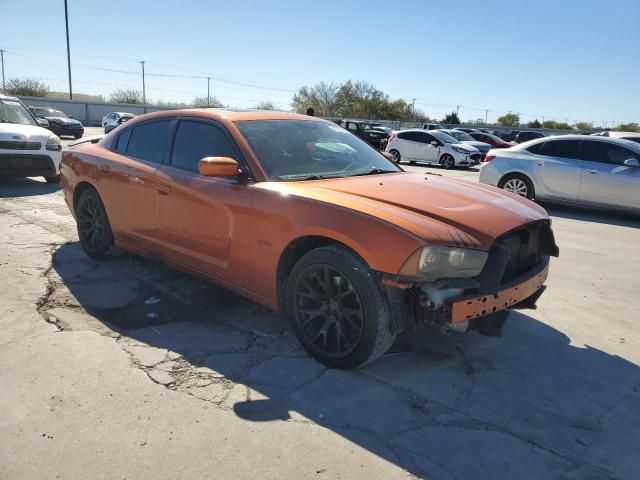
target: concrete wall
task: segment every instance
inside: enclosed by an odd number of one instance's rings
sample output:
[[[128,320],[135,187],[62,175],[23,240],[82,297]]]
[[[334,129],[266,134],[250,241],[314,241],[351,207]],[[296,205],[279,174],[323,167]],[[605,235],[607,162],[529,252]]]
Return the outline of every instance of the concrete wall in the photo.
[[[28,106],[50,107],[62,111],[71,116],[79,120],[86,126],[100,126],[102,117],[113,111],[131,113],[137,115],[160,110],[168,110],[175,109],[171,107],[152,105],[137,105],[110,103],[91,101],[53,99],[44,97],[20,97],[24,104]]]

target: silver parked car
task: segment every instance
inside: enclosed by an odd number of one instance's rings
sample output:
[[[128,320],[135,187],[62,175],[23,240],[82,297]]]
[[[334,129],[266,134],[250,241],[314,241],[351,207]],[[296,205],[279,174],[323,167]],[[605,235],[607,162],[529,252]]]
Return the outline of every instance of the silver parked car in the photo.
[[[640,144],[631,141],[612,138],[574,135],[566,135],[534,140],[510,148],[490,150],[486,157],[486,162],[480,169],[479,182],[499,187],[527,198],[562,203],[570,203],[640,212]]]

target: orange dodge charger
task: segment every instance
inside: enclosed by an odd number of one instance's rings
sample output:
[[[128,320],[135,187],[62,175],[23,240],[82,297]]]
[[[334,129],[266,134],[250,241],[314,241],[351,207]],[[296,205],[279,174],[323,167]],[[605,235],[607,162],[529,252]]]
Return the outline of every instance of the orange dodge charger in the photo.
[[[82,145],[63,154],[61,177],[66,201],[77,222],[80,243],[89,257],[102,258],[114,247],[159,259],[175,267],[205,278],[289,317],[294,331],[307,352],[330,367],[350,368],[366,364],[387,351],[399,333],[428,325],[461,332],[508,308],[532,307],[543,290],[551,256],[559,255],[545,210],[528,200],[489,186],[406,172],[372,147],[334,123],[311,117],[278,112],[196,109],[158,112],[136,117],[93,144]]]

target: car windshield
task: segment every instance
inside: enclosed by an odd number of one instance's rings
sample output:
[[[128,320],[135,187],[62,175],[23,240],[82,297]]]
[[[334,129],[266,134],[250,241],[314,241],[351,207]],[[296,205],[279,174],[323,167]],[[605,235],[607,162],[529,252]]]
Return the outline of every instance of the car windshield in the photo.
[[[481,134],[483,135],[490,138],[492,140],[498,142],[503,142],[504,140],[492,134],[486,133]]]
[[[0,100],[0,123],[10,123],[28,125],[38,125],[30,113],[19,101],[13,100]]]
[[[269,179],[275,181],[294,181],[398,172],[402,170],[369,145],[340,127],[331,123],[312,120],[265,120],[263,121],[240,121],[234,122],[252,147]]]
[[[56,117],[69,118],[64,112],[57,110],[53,110],[53,109],[44,115],[47,116],[52,117]]]
[[[473,140],[475,139],[465,132],[461,131],[448,131],[447,133],[453,137],[460,141],[475,141]]]
[[[434,131],[436,130],[429,132],[432,135],[436,137],[436,138],[444,143],[449,144],[457,144],[461,142],[449,134],[439,131]]]

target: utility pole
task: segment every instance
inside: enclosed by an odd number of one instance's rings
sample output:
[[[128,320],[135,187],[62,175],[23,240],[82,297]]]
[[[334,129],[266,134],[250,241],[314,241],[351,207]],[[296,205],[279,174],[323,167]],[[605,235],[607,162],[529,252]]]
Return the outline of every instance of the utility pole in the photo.
[[[143,105],[147,106],[146,105],[146,96],[145,77],[145,60],[141,60],[140,62],[142,67],[142,76],[143,96]]]
[[[4,49],[0,49],[0,56],[2,68],[2,89],[4,92],[6,88],[5,81],[4,62],[4,54],[5,50]]]
[[[416,98],[413,98],[412,101],[412,114],[414,122],[416,120],[415,109],[415,104]]]
[[[72,100],[72,82],[71,75],[70,52],[69,32],[68,19],[68,15],[67,0],[64,0],[65,16],[66,36],[67,52],[68,68],[69,90],[69,99]]]
[[[487,125],[488,121],[488,114],[489,110],[487,110],[489,109],[485,110],[485,125]]]
[[[210,77],[207,77],[207,107],[210,107]]]
[[[458,116],[459,112],[459,110],[460,106],[458,106],[460,105],[456,106],[456,116]]]

